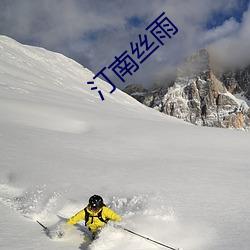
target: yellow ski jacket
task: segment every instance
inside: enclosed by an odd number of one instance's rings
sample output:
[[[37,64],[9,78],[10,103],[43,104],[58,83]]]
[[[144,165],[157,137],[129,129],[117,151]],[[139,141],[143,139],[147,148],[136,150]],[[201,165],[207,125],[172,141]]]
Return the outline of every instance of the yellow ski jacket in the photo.
[[[108,220],[116,221],[120,222],[121,221],[121,217],[112,210],[109,208],[105,206],[103,206],[99,211],[95,212],[91,211],[88,207],[85,208],[89,214],[89,216],[88,221],[85,221],[86,224],[92,233],[94,233],[96,232],[106,224],[104,221],[109,221]],[[85,220],[85,210],[83,209],[73,216],[67,221],[67,224],[69,224],[73,225],[80,221],[81,220]],[[99,215],[101,210],[102,211],[101,214],[103,221],[98,218],[98,213]]]

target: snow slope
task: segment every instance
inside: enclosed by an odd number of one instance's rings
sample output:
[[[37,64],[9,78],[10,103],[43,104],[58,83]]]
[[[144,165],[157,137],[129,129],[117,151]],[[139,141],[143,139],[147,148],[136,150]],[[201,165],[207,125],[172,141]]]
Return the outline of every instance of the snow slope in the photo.
[[[167,116],[146,107],[137,102],[131,97],[118,90],[110,95],[111,86],[100,79],[94,82],[104,95],[105,101],[101,100],[96,90],[92,92],[86,82],[92,80],[93,73],[62,55],[39,48],[22,45],[7,37],[0,36],[0,200],[1,222],[0,249],[47,249],[134,250],[141,249],[145,250],[162,249],[161,247],[109,225],[103,230],[98,240],[91,244],[84,234],[85,229],[82,223],[69,229],[63,239],[51,239],[45,235],[41,227],[36,223],[36,219],[53,228],[59,220],[58,215],[68,218],[84,207],[87,203],[89,196],[96,193],[102,195],[107,205],[113,209],[123,217],[122,226],[172,247],[180,247],[186,250],[209,250],[216,249],[225,250],[250,250],[250,200],[250,183],[249,148],[250,136],[248,132],[197,127]]]

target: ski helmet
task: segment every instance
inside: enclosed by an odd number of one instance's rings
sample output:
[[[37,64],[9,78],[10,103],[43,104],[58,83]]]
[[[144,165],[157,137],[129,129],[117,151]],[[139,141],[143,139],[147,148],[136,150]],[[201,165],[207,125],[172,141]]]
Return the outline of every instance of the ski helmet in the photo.
[[[98,195],[94,195],[90,197],[89,201],[89,205],[91,209],[96,210],[97,210],[103,207],[104,204],[103,201],[102,197]]]

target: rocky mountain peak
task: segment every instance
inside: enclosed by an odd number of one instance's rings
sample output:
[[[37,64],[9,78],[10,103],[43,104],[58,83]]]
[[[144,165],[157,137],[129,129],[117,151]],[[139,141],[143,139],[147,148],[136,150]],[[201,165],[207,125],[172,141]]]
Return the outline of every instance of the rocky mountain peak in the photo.
[[[206,72],[210,70],[210,64],[209,53],[207,49],[201,49],[201,50],[189,57],[185,60],[185,62],[180,65],[177,70],[177,77],[194,77],[194,76],[206,74]]]
[[[215,74],[212,68],[209,51],[204,48],[188,58],[177,68],[177,77],[171,86],[154,87],[148,91],[146,90],[128,93],[139,101],[150,107],[154,108],[168,115],[174,116],[197,125],[216,127],[243,129],[248,129],[250,126],[250,111],[249,107],[245,101],[237,98],[232,94],[237,93],[249,93],[247,90],[250,84],[250,66],[249,70],[238,71],[233,71],[220,74]],[[129,89],[133,89],[131,86]]]

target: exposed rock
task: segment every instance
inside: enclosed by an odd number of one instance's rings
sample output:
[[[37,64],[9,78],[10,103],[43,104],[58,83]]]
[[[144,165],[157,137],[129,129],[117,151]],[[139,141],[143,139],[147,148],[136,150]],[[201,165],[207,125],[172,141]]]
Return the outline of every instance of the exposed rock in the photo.
[[[232,94],[242,92],[245,97],[250,96],[249,86],[250,84],[250,67],[246,70],[231,72],[215,75],[210,66],[209,54],[207,50],[203,49],[186,60],[177,70],[177,77],[171,87],[164,86],[160,87],[155,87],[148,91],[144,90],[142,86],[139,89],[131,86],[130,88],[137,91],[129,93],[138,100],[146,105],[169,115],[179,118],[197,125],[228,128],[243,129],[248,129],[250,126],[250,109],[245,101],[238,99]],[[137,97],[140,92],[140,98]]]
[[[218,79],[224,83],[229,92],[233,94],[240,93],[249,100],[250,100],[250,66],[249,66],[244,69],[237,69],[227,70],[226,72],[222,73],[218,73]]]
[[[123,91],[128,94],[130,95],[136,93],[143,93],[147,91],[143,86],[144,85],[138,84],[132,84],[128,86],[123,90]]]
[[[132,84],[128,86],[124,89],[122,90],[126,93],[132,96],[137,100],[140,102],[143,102],[145,98],[145,95],[147,91],[143,86],[144,85],[138,84]]]

